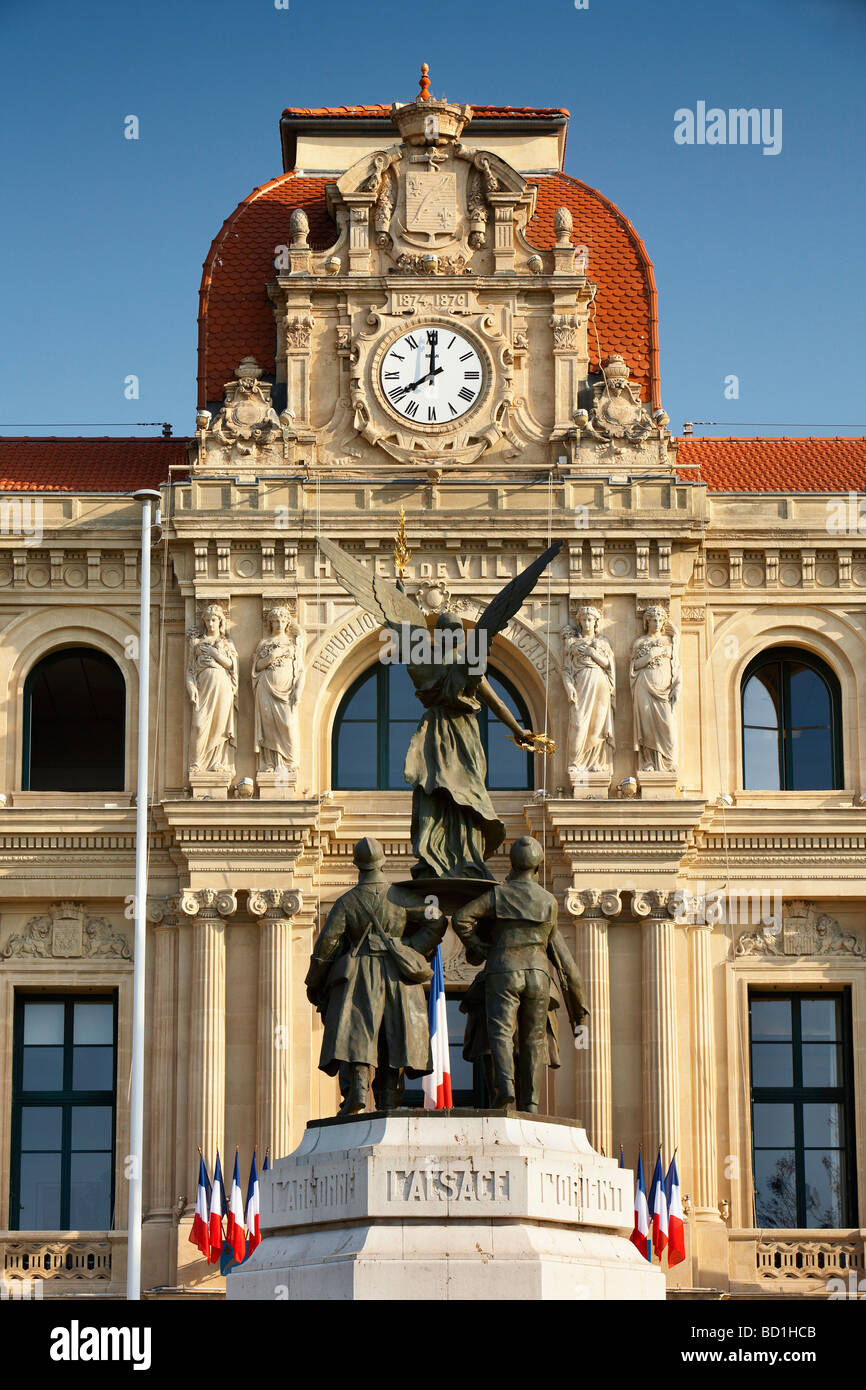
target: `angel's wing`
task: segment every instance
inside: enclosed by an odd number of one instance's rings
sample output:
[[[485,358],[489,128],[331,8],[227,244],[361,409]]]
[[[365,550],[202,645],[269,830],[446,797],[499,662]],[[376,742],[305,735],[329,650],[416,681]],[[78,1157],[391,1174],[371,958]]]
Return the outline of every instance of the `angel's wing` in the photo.
[[[524,601],[535,586],[541,574],[557,555],[564,542],[558,540],[506,585],[491,601],[476,622],[476,628],[485,630],[491,638],[504,629],[512,617],[518,612]]]
[[[362,607],[380,622],[394,624],[406,622],[416,626],[426,626],[426,618],[423,610],[391,581],[373,573],[334,542],[318,536],[317,541],[322,552],[331,562],[335,576],[347,592],[351,594]]]

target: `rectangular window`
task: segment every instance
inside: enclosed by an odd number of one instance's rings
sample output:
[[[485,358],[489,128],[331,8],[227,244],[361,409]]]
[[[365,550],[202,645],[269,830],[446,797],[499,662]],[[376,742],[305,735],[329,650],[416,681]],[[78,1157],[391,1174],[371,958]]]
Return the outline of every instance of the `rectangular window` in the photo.
[[[16,996],[14,1026],[10,1228],[18,1230],[106,1230],[112,1228],[114,1192],[114,1143],[116,1100],[116,1006],[114,996],[55,996],[42,994]]]
[[[750,994],[750,1046],[755,1219],[757,1227],[808,1228],[845,1228],[857,1225],[853,1113],[852,1056],[849,992],[835,993]]]

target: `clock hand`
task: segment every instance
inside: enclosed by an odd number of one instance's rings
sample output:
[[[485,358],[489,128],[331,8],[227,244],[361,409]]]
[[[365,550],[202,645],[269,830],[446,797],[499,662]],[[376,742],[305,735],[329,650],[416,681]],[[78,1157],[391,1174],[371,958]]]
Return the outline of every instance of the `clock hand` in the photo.
[[[427,334],[427,340],[430,348],[429,361],[429,376],[435,374],[435,351],[438,340],[438,330],[430,330]]]
[[[414,390],[420,385],[429,380],[434,376],[440,374],[445,370],[442,366],[426,373],[416,381],[401,388],[397,394],[403,394]]]

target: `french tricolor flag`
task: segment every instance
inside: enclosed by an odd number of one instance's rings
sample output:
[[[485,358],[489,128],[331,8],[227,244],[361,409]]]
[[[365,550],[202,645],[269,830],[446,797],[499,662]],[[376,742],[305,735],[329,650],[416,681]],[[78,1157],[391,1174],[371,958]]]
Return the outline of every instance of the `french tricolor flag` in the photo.
[[[685,1259],[684,1217],[681,1199],[679,1179],[674,1154],[665,1179],[665,1191],[667,1200],[669,1236],[667,1255],[668,1255],[668,1267],[672,1268]]]
[[[255,1150],[253,1154],[246,1199],[246,1223],[248,1235],[247,1256],[251,1255],[261,1241],[259,1183],[256,1162]]]
[[[209,1218],[210,1196],[211,1191],[202,1154],[200,1154],[200,1166],[196,1196],[194,1220],[189,1236],[189,1241],[199,1248],[205,1258],[209,1260]]]
[[[219,1263],[223,1242],[222,1233],[222,1224],[226,1209],[226,1201],[219,1154],[217,1150],[215,1171],[210,1203],[209,1222],[209,1252],[208,1259],[210,1263]]]
[[[659,1150],[651,1184],[649,1207],[652,1217],[652,1248],[659,1261],[668,1243],[668,1215],[667,1200],[663,1177],[661,1158],[661,1151]]]
[[[226,1228],[226,1242],[232,1251],[235,1261],[239,1263],[245,1258],[246,1248],[246,1238],[244,1208],[239,1179],[238,1155],[236,1150],[231,1190],[229,1198]]]
[[[430,987],[428,1009],[433,1071],[422,1078],[422,1088],[424,1096],[424,1108],[429,1110],[450,1109],[453,1103],[452,1098],[446,1005],[441,947],[437,946],[433,964],[433,974]]]
[[[633,1231],[629,1238],[644,1257],[651,1262],[651,1257],[649,1241],[650,1223],[641,1154],[639,1150],[634,1207],[635,1218]]]

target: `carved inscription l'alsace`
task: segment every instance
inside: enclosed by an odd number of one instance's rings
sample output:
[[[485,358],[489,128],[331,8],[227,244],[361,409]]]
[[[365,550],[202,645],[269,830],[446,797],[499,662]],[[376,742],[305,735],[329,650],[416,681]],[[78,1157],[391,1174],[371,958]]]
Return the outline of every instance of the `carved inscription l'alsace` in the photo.
[[[401,1203],[430,1200],[444,1202],[453,1200],[478,1201],[507,1201],[510,1197],[510,1173],[507,1169],[432,1168],[386,1169],[386,1193],[388,1202]]]

